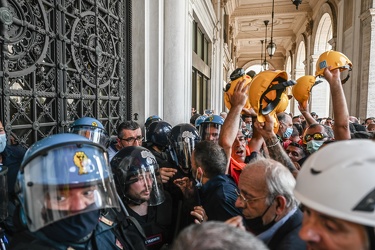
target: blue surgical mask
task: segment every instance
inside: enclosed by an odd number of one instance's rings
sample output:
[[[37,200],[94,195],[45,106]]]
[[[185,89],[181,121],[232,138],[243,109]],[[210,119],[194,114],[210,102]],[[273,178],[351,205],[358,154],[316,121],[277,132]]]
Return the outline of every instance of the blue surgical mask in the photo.
[[[250,123],[246,123],[246,129],[250,130],[248,131],[252,130],[251,124]]]
[[[290,127],[289,126],[283,134],[283,138],[286,139],[290,138],[290,136],[291,136],[293,132],[293,128]]]
[[[323,145],[324,141],[322,140],[309,140],[311,141],[307,142],[307,151],[311,154],[315,152]]]
[[[2,153],[5,149],[7,140],[6,139],[6,134],[4,133],[5,134],[0,134],[0,153]]]

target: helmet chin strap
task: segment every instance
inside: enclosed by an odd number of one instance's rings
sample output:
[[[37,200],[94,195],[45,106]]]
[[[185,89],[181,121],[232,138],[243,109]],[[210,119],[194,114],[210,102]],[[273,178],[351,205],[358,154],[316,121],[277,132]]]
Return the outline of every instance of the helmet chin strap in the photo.
[[[136,205],[140,205],[144,203],[145,202],[147,202],[147,200],[141,199],[133,199],[127,196],[123,197],[126,199],[126,203],[130,203]]]

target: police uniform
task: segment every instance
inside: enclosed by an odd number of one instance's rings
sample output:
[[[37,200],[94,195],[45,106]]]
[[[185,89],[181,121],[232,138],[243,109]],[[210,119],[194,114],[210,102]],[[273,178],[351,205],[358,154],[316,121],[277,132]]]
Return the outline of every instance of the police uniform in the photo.
[[[75,250],[99,250],[103,249],[124,250],[144,250],[145,248],[144,240],[134,226],[127,222],[126,218],[122,214],[117,212],[113,209],[105,209],[100,216],[99,222],[92,234],[85,240],[83,238],[82,242],[77,243],[61,242],[57,242],[50,239],[40,232],[31,233],[27,230],[17,233],[11,242],[10,249],[20,250],[23,249],[29,249],[31,250],[36,249]]]
[[[134,217],[138,221],[142,227],[145,233],[146,237],[145,243],[147,249],[151,250],[160,249],[168,244],[172,241],[173,230],[172,211],[172,201],[169,195],[165,193],[166,200],[162,204],[155,206],[149,206],[147,211],[147,215],[141,216],[132,210],[133,209],[128,208],[129,215]],[[134,230],[132,231],[137,234],[135,226],[128,230]]]

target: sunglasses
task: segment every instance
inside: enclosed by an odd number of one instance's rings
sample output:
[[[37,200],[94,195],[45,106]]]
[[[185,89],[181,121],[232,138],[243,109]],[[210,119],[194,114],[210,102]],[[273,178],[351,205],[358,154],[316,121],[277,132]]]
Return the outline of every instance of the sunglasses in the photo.
[[[323,140],[323,139],[328,137],[329,136],[322,134],[324,133],[317,132],[319,133],[310,134],[306,134],[304,137],[305,142],[308,142],[312,140],[312,139],[317,140]]]

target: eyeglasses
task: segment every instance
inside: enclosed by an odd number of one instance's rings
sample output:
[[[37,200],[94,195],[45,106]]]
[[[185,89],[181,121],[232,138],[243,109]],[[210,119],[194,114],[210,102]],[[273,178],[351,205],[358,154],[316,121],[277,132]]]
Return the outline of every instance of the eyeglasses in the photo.
[[[128,143],[129,144],[134,144],[136,140],[139,144],[140,143],[143,141],[144,137],[140,136],[135,137],[137,138],[132,137],[126,138],[119,138],[119,139],[124,141]]]
[[[236,188],[235,191],[238,197],[239,197],[244,201],[242,202],[249,203],[262,199],[267,198],[267,196],[260,197],[249,199],[251,198],[245,198]]]
[[[306,134],[304,137],[305,141],[307,142],[313,140],[311,139],[318,140],[323,140],[323,139],[328,137],[329,136],[322,134],[324,133],[317,132],[319,133],[310,134]]]

